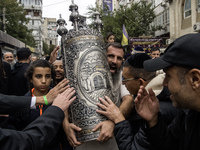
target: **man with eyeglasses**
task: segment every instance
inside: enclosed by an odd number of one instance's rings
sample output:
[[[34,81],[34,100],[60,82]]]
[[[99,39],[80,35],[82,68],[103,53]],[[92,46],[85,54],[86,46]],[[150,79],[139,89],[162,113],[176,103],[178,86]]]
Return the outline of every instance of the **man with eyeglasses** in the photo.
[[[147,89],[151,87],[160,101],[161,111],[165,116],[165,120],[167,124],[171,123],[176,114],[176,109],[173,107],[169,98],[170,93],[166,87],[163,87],[162,83],[164,79],[165,75],[166,74],[160,74],[156,76],[156,72],[150,72],[146,71],[143,67],[143,61],[151,59],[147,54],[143,53],[139,53],[133,55],[127,59],[123,66],[123,71],[122,75],[123,77],[122,84],[124,84],[129,92],[133,95],[136,96],[140,87],[140,86],[144,86]],[[136,112],[134,108],[129,118],[128,119],[131,123],[133,130],[133,132],[135,135],[138,131],[141,125],[140,118]]]
[[[141,85],[142,86],[143,86],[147,89],[151,87],[160,101],[160,107],[161,113],[165,116],[164,119],[166,123],[166,124],[170,124],[173,119],[176,115],[177,114],[177,110],[173,107],[169,98],[169,96],[168,89],[162,85],[165,75],[163,74],[156,76],[156,72],[150,72],[146,71],[143,67],[143,61],[151,59],[147,54],[143,53],[138,53],[129,57],[126,61],[123,66],[123,70],[122,74],[123,78],[122,80],[122,84],[126,86],[127,89],[130,93],[131,94],[136,96]],[[132,130],[127,131],[128,126],[124,116],[120,113],[119,112],[118,108],[113,108],[114,105],[107,96],[106,101],[102,99],[99,100],[103,103],[101,104],[97,104],[105,111],[97,110],[97,112],[107,116],[109,119],[115,122],[115,136],[120,150],[121,149],[126,149],[125,146],[128,142],[132,142],[132,138],[130,139],[125,139],[128,137],[123,135],[131,134],[132,136],[136,134],[139,130],[142,124],[141,119],[137,113],[135,109],[133,109],[128,119],[132,128]],[[117,111],[111,111],[111,109],[115,110]],[[112,104],[112,108],[108,108],[111,106]],[[138,145],[136,144],[137,149]],[[131,136],[127,136],[130,138]]]

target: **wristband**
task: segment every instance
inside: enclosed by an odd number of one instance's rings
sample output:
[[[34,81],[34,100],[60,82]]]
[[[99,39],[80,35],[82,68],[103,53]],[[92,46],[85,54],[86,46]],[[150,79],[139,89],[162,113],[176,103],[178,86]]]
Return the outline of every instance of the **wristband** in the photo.
[[[50,103],[48,103],[46,95],[43,96],[43,98],[46,106],[47,105]]]

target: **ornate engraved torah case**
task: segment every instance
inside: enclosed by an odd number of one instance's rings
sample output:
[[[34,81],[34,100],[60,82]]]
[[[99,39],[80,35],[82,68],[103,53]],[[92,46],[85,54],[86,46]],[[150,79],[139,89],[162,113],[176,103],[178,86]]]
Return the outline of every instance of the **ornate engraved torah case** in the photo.
[[[99,14],[95,13],[96,21],[95,19],[95,24],[98,29],[94,30],[87,27],[85,20],[86,18],[78,14],[78,6],[73,3],[70,5],[70,9],[72,12],[70,16],[70,19],[73,23],[74,28],[68,32],[64,26],[65,22],[62,18],[57,21],[60,26],[58,32],[62,37],[62,52],[64,67],[66,78],[70,81],[70,85],[75,88],[77,98],[70,107],[70,117],[73,123],[83,129],[76,134],[77,140],[82,142],[94,140],[98,138],[100,131],[92,132],[92,129],[99,123],[107,119],[105,117],[97,113],[96,114],[97,105],[96,105],[99,101],[99,97],[103,98],[106,96],[110,97],[116,103],[117,99],[116,99],[112,90],[112,78],[110,73],[109,66],[107,59],[104,40],[102,35],[100,31],[100,26],[102,25]]]

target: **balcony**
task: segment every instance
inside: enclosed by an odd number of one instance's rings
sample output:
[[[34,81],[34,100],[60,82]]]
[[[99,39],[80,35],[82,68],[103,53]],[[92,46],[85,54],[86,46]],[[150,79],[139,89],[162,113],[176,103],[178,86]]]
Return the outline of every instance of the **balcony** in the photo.
[[[35,10],[42,11],[42,6],[36,5],[24,5],[24,9],[31,10]]]

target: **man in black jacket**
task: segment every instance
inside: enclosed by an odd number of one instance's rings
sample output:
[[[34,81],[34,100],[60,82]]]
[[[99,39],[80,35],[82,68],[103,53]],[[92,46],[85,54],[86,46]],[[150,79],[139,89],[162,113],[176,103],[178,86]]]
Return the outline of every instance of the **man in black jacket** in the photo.
[[[17,51],[17,62],[14,66],[14,68],[11,73],[11,80],[10,85],[11,83],[10,92],[9,94],[12,95],[22,96],[26,94],[27,93],[29,88],[28,89],[28,84],[27,80],[25,76],[26,71],[29,66],[31,58],[31,52],[29,48],[26,48],[22,47],[24,48],[19,48]]]
[[[49,144],[53,139],[61,126],[64,118],[64,112],[62,111],[66,111],[70,104],[74,101],[76,97],[71,97],[73,96],[75,92],[73,88],[69,88],[66,90],[56,98],[51,106],[45,111],[43,115],[38,118],[33,122],[26,127],[23,131],[17,131],[5,129],[0,129],[0,148],[3,149],[8,149],[13,150],[17,149],[24,150],[30,149],[28,150],[38,150],[42,149]],[[18,111],[18,108],[24,108],[24,110],[20,110],[26,112],[30,109],[31,98],[27,97],[6,96],[1,94],[0,95],[0,113],[2,114],[13,113],[13,109]],[[20,99],[17,102],[16,99]]]
[[[142,118],[146,120],[146,126],[144,130],[146,137],[150,140],[150,144],[156,149],[171,150],[200,150],[200,145],[199,141],[200,137],[200,95],[200,50],[199,52],[200,46],[200,34],[198,33],[196,34],[188,34],[176,39],[173,43],[169,45],[165,52],[163,57],[152,60],[145,61],[144,65],[145,69],[149,71],[153,71],[163,69],[166,75],[163,85],[168,87],[170,91],[171,95],[170,97],[172,101],[173,106],[179,108],[184,109],[174,120],[168,127],[164,124],[162,115],[159,112],[159,103],[151,89],[149,89],[149,94],[142,86],[139,91],[138,96],[135,100],[135,105],[138,113]]]
[[[135,104],[138,114],[147,121],[146,127],[144,130],[147,138],[150,139],[150,144],[156,149],[167,149],[175,150],[179,149],[184,150],[190,150],[188,149],[196,150],[200,148],[200,142],[199,144],[200,134],[200,112],[200,99],[199,101],[200,93],[200,51],[200,43],[199,45],[200,37],[200,34],[188,34],[176,39],[173,43],[169,45],[165,52],[163,57],[151,60],[145,61],[144,65],[145,69],[149,71],[153,71],[163,69],[166,74],[163,85],[168,87],[171,94],[170,98],[174,107],[184,109],[174,120],[168,127],[164,124],[162,115],[159,113],[159,103],[151,89],[149,89],[149,94],[142,86],[139,91],[138,96],[135,100]]]

